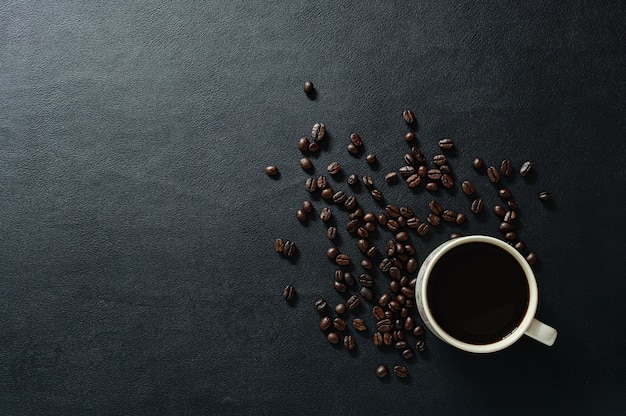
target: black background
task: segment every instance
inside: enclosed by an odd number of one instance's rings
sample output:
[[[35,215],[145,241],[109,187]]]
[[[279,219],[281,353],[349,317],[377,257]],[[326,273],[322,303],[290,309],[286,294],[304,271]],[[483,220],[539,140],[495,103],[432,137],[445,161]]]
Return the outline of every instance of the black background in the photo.
[[[100,1],[96,2],[10,1],[0,5],[0,237],[0,411],[3,415],[482,414],[623,414],[626,383],[624,242],[626,17],[623,1],[591,2],[336,2]],[[493,164],[510,157],[518,169],[524,160],[533,160],[536,174],[527,179],[517,174],[505,180],[520,205],[519,235],[541,257],[535,268],[541,296],[537,317],[560,330],[552,349],[525,338],[506,351],[479,357],[455,350],[426,334],[427,351],[409,362],[410,379],[376,379],[375,366],[403,363],[397,351],[373,346],[370,305],[356,311],[371,327],[365,335],[356,333],[357,349],[353,354],[327,343],[311,303],[321,295],[333,305],[344,298],[332,289],[333,265],[323,255],[329,244],[317,215],[326,202],[315,198],[316,216],[301,226],[293,214],[307,197],[296,142],[317,122],[325,122],[329,136],[322,151],[312,159],[319,175],[332,160],[340,161],[346,173],[371,174],[389,202],[410,205],[422,218],[431,197],[422,187],[412,193],[403,183],[387,186],[382,176],[400,166],[407,146],[401,112],[408,107],[419,119],[418,144],[429,158],[438,152],[437,139],[453,137],[457,150],[448,154],[457,182],[453,190],[435,194],[444,205],[470,215],[460,233],[498,235],[496,218],[489,212],[474,217],[458,185],[464,178],[473,180],[489,208],[498,200],[492,185],[468,165],[476,155]],[[376,170],[344,150],[351,132],[358,132],[380,161]],[[443,224],[423,239],[411,234],[420,259],[459,228]],[[339,247],[359,261],[354,239],[342,228],[348,214],[333,206],[341,236]],[[299,253],[291,262],[273,252],[272,241],[279,236],[297,241]],[[331,180],[335,189],[355,193],[366,210],[382,211],[363,190],[349,190],[343,181]],[[283,301],[282,288],[293,283],[299,294],[293,305]],[[301,90],[305,79],[315,82],[318,97],[310,101]],[[282,175],[273,181],[262,170],[268,164],[278,165]],[[552,192],[555,202],[545,205],[535,196],[544,189]],[[378,293],[386,289],[386,277],[376,273]],[[382,245],[391,234],[379,231],[374,241]]]

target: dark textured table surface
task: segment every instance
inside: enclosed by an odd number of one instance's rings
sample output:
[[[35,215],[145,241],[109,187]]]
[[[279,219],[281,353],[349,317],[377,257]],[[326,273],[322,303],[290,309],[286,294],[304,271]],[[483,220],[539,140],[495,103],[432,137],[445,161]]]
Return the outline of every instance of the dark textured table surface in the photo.
[[[626,401],[624,233],[626,108],[626,12],[623,2],[402,2],[268,2],[166,1],[30,2],[8,1],[0,5],[0,233],[0,414],[5,415],[492,414],[624,414]],[[411,233],[419,262],[451,233],[499,235],[493,214],[473,215],[458,183],[471,178],[490,209],[498,198],[487,178],[469,166],[476,155],[492,165],[510,157],[517,169],[525,159],[534,162],[535,175],[525,179],[518,174],[504,180],[520,204],[518,234],[541,259],[535,266],[540,298],[537,317],[560,330],[556,344],[551,349],[525,338],[507,350],[484,357],[462,353],[426,334],[427,351],[406,363],[411,377],[376,379],[374,368],[404,362],[395,349],[374,347],[369,304],[346,316],[361,315],[370,327],[365,334],[354,333],[357,347],[353,353],[329,345],[320,329],[313,301],[322,296],[333,305],[345,298],[332,288],[334,266],[323,254],[330,244],[317,214],[327,203],[314,196],[316,217],[301,225],[294,214],[307,194],[296,142],[317,122],[325,122],[329,133],[322,150],[312,159],[318,176],[332,160],[340,162],[346,174],[371,175],[389,202],[412,207],[422,218],[431,195],[423,189],[383,183],[384,174],[400,167],[407,146],[401,112],[410,107],[418,119],[417,144],[429,158],[438,153],[437,139],[453,137],[456,151],[448,154],[457,184],[433,196],[450,208],[469,213],[466,226],[434,226],[426,239]],[[374,169],[345,151],[351,132],[358,132],[380,161]],[[344,230],[347,213],[332,205],[341,237],[338,247],[360,261],[354,238]],[[273,252],[272,241],[279,236],[298,242],[298,255],[289,261]],[[356,194],[365,210],[383,211],[362,188],[350,190],[344,181],[331,179],[332,187]],[[292,305],[282,299],[282,288],[293,283],[299,295]],[[301,92],[304,80],[314,81],[318,94],[312,101]],[[279,166],[281,177],[271,180],[262,170],[271,163]],[[387,290],[385,275],[375,272],[377,294]],[[381,246],[392,235],[379,229],[372,240]],[[552,191],[553,204],[541,204],[537,192]]]

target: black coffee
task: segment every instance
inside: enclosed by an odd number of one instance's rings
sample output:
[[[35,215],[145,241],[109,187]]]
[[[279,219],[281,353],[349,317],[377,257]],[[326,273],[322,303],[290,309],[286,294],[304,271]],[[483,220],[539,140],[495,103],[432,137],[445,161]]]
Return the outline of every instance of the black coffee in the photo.
[[[453,248],[441,257],[433,269],[428,283],[427,294],[428,300],[434,319],[448,334],[457,339],[470,344],[489,344],[499,341],[511,333],[520,323],[528,306],[529,296],[529,288],[522,267],[511,255],[499,247],[486,243],[472,242]]]

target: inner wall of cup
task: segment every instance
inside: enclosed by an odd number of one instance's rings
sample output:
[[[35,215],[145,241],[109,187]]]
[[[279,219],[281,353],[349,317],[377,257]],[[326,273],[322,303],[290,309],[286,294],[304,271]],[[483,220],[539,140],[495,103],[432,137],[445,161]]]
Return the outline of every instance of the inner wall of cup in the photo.
[[[538,298],[536,281],[531,268],[521,254],[507,244],[493,237],[477,235],[457,238],[444,243],[429,256],[427,263],[420,289],[420,293],[429,324],[433,326],[435,334],[448,343],[461,349],[472,352],[493,352],[507,347],[520,338],[532,322],[536,312]],[[524,315],[517,327],[501,340],[488,344],[471,344],[454,338],[443,329],[435,319],[430,308],[427,293],[428,285],[433,268],[442,257],[452,249],[461,245],[475,242],[492,244],[502,249],[514,258],[522,268],[528,284],[528,304]]]

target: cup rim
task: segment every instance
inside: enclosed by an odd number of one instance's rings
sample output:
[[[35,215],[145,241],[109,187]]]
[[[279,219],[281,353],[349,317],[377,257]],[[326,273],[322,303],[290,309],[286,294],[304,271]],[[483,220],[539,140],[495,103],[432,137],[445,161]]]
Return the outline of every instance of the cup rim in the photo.
[[[428,323],[432,326],[436,335],[449,344],[465,351],[479,353],[488,353],[498,351],[508,347],[522,337],[534,319],[538,303],[538,290],[535,276],[533,270],[525,259],[517,250],[501,240],[490,236],[480,235],[472,235],[452,239],[442,244],[434,250],[423,265],[420,271],[422,278],[420,289],[421,300]],[[488,344],[472,344],[461,341],[448,334],[437,322],[432,315],[426,294],[432,270],[441,257],[455,247],[472,242],[482,242],[497,246],[507,252],[519,263],[523,270],[528,284],[529,292],[528,305],[524,316],[517,327],[506,337],[496,342]]]

